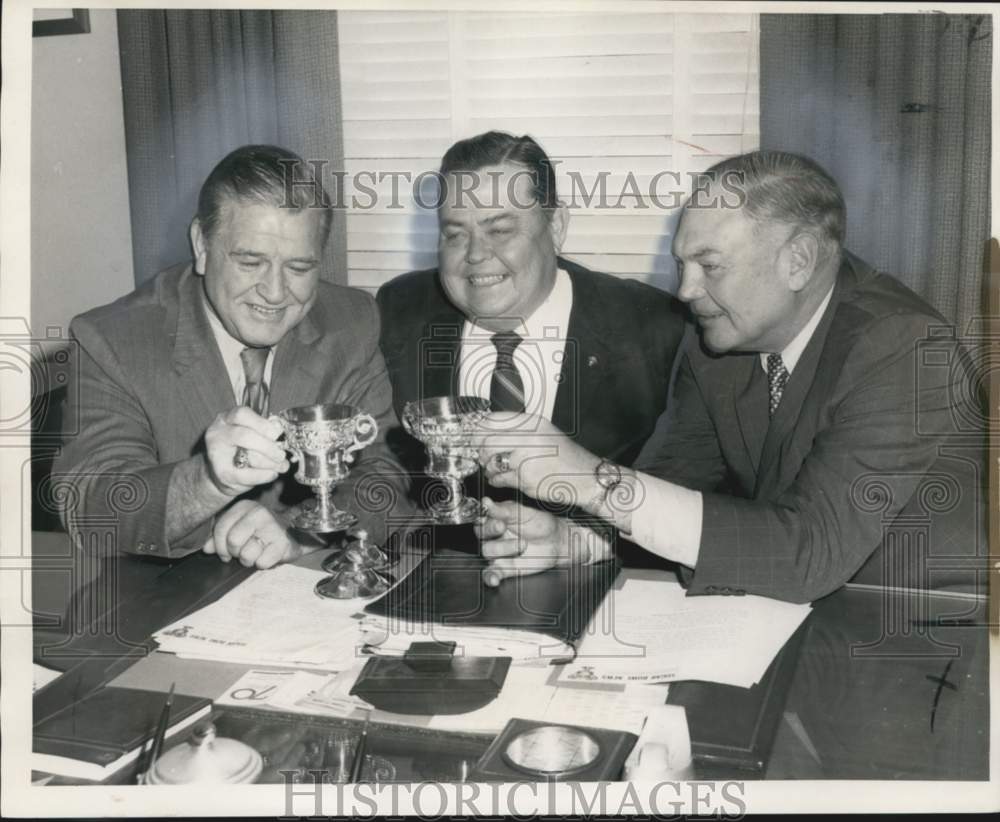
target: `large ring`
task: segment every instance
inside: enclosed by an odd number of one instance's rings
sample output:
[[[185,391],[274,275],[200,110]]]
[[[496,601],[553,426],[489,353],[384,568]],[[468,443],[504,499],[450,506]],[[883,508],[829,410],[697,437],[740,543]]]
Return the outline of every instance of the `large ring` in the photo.
[[[492,459],[493,466],[498,473],[505,473],[511,471],[510,452],[498,452]]]
[[[233,459],[233,466],[238,469],[243,469],[249,467],[249,455],[247,449],[241,446],[237,446]]]

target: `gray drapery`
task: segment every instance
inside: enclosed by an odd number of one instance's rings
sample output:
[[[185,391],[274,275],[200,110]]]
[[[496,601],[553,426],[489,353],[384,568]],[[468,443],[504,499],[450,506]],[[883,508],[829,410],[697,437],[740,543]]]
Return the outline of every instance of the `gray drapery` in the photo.
[[[984,310],[984,264],[990,226],[989,198],[992,24],[989,15],[912,14],[854,15],[767,15],[761,15],[761,147],[808,154],[826,167],[841,184],[848,206],[848,247],[873,265],[895,275],[933,304],[962,334]]]
[[[337,23],[335,11],[122,10],[118,16],[135,272],[137,285],[173,263],[191,258],[187,227],[195,212],[198,188],[216,162],[231,150],[246,143],[272,143],[291,149],[307,160],[325,160],[326,183],[343,165]],[[345,214],[336,209],[323,263],[323,279],[343,283],[347,281]]]

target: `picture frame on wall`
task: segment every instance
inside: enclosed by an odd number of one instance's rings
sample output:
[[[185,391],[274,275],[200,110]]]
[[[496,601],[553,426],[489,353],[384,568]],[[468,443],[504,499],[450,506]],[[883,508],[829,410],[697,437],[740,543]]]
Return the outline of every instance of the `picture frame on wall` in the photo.
[[[73,9],[35,9],[32,24],[32,37],[90,33],[89,11],[85,9],[71,8]]]

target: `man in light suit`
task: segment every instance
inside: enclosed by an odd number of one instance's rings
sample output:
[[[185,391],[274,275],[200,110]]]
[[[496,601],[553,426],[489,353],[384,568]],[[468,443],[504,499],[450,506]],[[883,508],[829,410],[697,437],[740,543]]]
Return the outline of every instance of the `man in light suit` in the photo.
[[[690,593],[757,594],[794,601],[814,601],[852,580],[890,586],[979,588],[984,576],[983,496],[985,435],[966,357],[938,313],[899,282],[868,267],[843,249],[845,206],[837,183],[809,158],[777,152],[755,152],[717,164],[713,182],[689,200],[673,244],[681,275],[680,298],[689,304],[700,328],[700,340],[683,354],[672,404],[632,470],[588,453],[568,440],[559,441],[557,457],[539,456],[541,440],[486,438],[481,451],[490,481],[501,487],[515,486],[543,500],[572,482],[579,504],[651,552],[682,564]],[[607,545],[572,539],[574,525],[547,514],[503,502],[482,527],[484,555],[494,560],[486,582],[559,564],[601,559]],[[916,522],[925,523],[911,540],[896,539]],[[551,452],[552,432],[542,430],[545,447]]]
[[[444,395],[476,395],[491,400],[494,408],[526,411],[544,419],[589,450],[629,466],[652,431],[665,399],[676,353],[684,331],[684,315],[675,299],[654,287],[589,270],[558,256],[568,230],[569,213],[558,200],[554,166],[535,139],[492,131],[458,142],[445,153],[439,170],[443,188],[439,210],[439,269],[406,273],[381,287],[377,297],[382,317],[382,348],[392,381],[397,414],[408,401]],[[412,470],[421,471],[424,457],[418,442],[406,461]]]
[[[79,435],[70,436],[54,470],[74,486],[61,514],[69,531],[92,517],[117,517],[118,547],[125,552],[174,558],[199,549],[261,568],[291,560],[319,544],[289,530],[281,513],[310,492],[295,482],[280,437],[282,427],[268,415],[298,405],[343,402],[372,415],[379,425],[379,437],[361,453],[357,465],[336,495],[342,507],[354,511],[374,538],[384,532],[387,509],[366,510],[365,501],[406,496],[403,472],[384,444],[384,431],[397,424],[391,405],[391,390],[378,344],[378,313],[374,301],[362,292],[319,281],[319,267],[332,216],[319,180],[300,181],[308,170],[295,154],[273,146],[245,146],[224,157],[205,181],[190,232],[195,261],[168,269],[127,296],[74,318],[70,330],[79,350],[79,398],[66,417],[79,421]]]

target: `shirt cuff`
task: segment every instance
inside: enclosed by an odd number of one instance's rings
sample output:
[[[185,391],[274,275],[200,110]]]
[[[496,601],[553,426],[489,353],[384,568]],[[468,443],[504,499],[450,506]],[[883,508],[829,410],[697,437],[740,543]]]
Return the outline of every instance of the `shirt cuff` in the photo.
[[[701,540],[703,513],[702,493],[641,473],[638,477],[646,495],[633,513],[631,520],[631,540],[649,551],[667,559],[694,568],[697,562]]]

